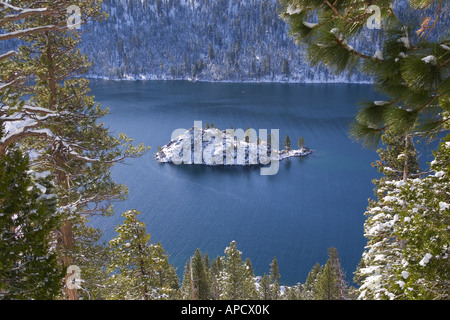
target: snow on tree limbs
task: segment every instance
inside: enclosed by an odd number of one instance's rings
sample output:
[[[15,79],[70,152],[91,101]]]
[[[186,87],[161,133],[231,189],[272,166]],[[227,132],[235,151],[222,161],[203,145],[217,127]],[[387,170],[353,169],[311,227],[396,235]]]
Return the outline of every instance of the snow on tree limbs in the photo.
[[[376,1],[370,0],[348,1],[307,0],[303,1],[282,0],[283,10],[282,17],[289,22],[291,28],[290,32],[294,39],[307,45],[308,58],[314,65],[323,64],[337,73],[352,73],[356,69],[372,77],[377,89],[390,97],[385,103],[367,103],[360,111],[351,131],[353,137],[368,147],[375,147],[380,140],[383,131],[388,130],[402,132],[418,132],[430,138],[434,137],[444,129],[443,123],[447,120],[442,117],[429,117],[430,112],[448,109],[448,99],[450,90],[448,78],[449,73],[448,66],[450,56],[449,39],[441,39],[439,24],[445,29],[445,11],[442,7],[443,1],[410,1],[413,10],[405,10],[409,4],[405,1],[394,5],[392,0]],[[375,4],[379,10],[381,24],[379,30],[370,30],[366,28],[368,20],[373,14],[370,9]],[[373,46],[357,47],[357,40],[375,32],[379,35],[378,40],[373,42]],[[413,25],[414,20],[419,20],[419,24]],[[411,14],[405,17],[405,11]],[[425,27],[426,35],[422,34]]]
[[[112,165],[129,157],[138,157],[147,149],[142,145],[134,146],[131,139],[122,133],[117,138],[112,136],[99,120],[106,114],[88,93],[88,80],[74,77],[82,75],[89,65],[87,58],[75,49],[81,38],[78,31],[67,32],[67,7],[75,3],[68,1],[53,1],[44,8],[34,8],[35,1],[12,1],[8,3],[1,1],[0,28],[7,31],[0,40],[17,37],[25,41],[25,45],[14,51],[2,55],[0,74],[1,88],[0,116],[3,132],[0,142],[0,156],[3,157],[18,144],[28,150],[34,150],[36,154],[31,165],[40,170],[48,170],[53,176],[58,202],[57,209],[61,222],[58,228],[56,249],[59,255],[60,262],[66,269],[75,259],[75,238],[73,232],[75,224],[85,224],[80,214],[110,214],[112,210],[111,201],[125,199],[127,191],[125,186],[118,185],[112,180],[110,170]],[[90,18],[100,20],[104,16],[100,11],[101,1],[81,1],[76,3],[81,9],[84,24]],[[66,294],[68,299],[78,299],[77,291],[66,287]],[[26,94],[30,98],[24,103]]]

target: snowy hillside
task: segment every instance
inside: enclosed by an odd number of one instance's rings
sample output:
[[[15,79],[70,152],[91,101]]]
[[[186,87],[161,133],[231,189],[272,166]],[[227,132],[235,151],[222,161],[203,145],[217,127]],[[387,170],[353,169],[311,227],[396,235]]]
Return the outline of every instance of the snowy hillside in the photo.
[[[104,0],[104,9],[109,15],[108,19],[100,24],[96,22],[86,28],[90,30],[83,35],[82,50],[88,54],[93,65],[89,76],[113,79],[158,79],[167,80],[174,79],[216,81],[346,82],[368,82],[368,78],[357,73],[350,77],[334,75],[323,67],[311,68],[305,61],[305,51],[288,36],[288,25],[279,17],[280,11],[278,0],[127,0]],[[378,35],[376,30],[370,30],[355,46],[375,41]]]

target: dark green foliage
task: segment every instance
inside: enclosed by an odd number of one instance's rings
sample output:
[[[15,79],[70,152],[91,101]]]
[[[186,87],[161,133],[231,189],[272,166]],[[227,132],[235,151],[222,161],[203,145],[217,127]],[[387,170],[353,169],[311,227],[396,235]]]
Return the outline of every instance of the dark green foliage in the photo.
[[[173,298],[177,296],[177,292],[179,285],[174,268],[169,262],[167,253],[164,251],[160,243],[150,243],[150,235],[146,231],[146,225],[138,219],[139,212],[135,210],[130,210],[123,213],[124,220],[122,224],[116,227],[117,236],[109,241],[110,253],[110,257],[108,265],[108,271],[111,275],[108,279],[108,299],[122,299],[140,300],[163,299]]]
[[[210,288],[209,266],[205,264],[205,260],[201,253],[199,249],[197,249],[191,261],[192,263],[192,272],[194,280],[194,295],[195,299],[204,300],[210,299],[211,295]]]
[[[54,299],[60,291],[63,274],[57,260],[57,255],[54,245],[55,229],[61,221],[59,216],[56,212],[56,197],[53,193],[53,187],[48,177],[40,179],[39,174],[29,171],[29,159],[17,150],[12,150],[0,159],[0,298],[9,299]]]
[[[298,142],[298,146],[300,149],[304,147],[305,145],[305,139],[303,137],[299,137]]]
[[[321,266],[317,263],[308,274],[306,281],[303,287],[303,292],[301,292],[301,298],[309,300],[342,300],[348,298],[348,287],[344,279],[344,273],[340,265],[338,254],[336,248],[329,248],[328,252],[329,257],[325,265]]]
[[[437,27],[427,29],[431,36],[424,36],[420,31],[426,23],[424,18],[437,15],[436,22],[445,18],[445,13],[438,8],[443,4],[438,0],[426,2],[427,11],[422,12],[423,6],[413,6],[416,10],[408,8],[407,3],[395,3],[394,10],[390,9],[394,1],[388,0],[381,1],[359,0],[355,2],[343,1],[326,3],[314,0],[281,0],[283,18],[289,22],[291,35],[299,42],[306,44],[307,48],[308,58],[314,65],[322,64],[339,74],[343,73],[350,74],[356,69],[372,77],[375,87],[382,93],[388,96],[388,100],[380,105],[369,101],[358,114],[355,122],[351,128],[351,135],[367,147],[376,148],[384,131],[388,129],[392,132],[401,133],[414,131],[428,137],[435,136],[444,129],[442,121],[446,117],[440,112],[445,108],[442,99],[447,100],[449,96],[449,73],[448,64],[450,56],[448,35]],[[367,30],[367,23],[372,14],[368,7],[374,4],[380,9],[381,26],[379,30]],[[372,47],[368,46],[358,48],[355,44],[365,36],[367,32],[378,33],[380,41],[374,41]]]
[[[448,201],[449,153],[450,145],[448,136],[442,141],[434,154],[435,158],[430,164],[432,174],[420,172],[417,162],[417,153],[410,143],[409,152],[405,152],[405,138],[387,135],[382,137],[387,149],[379,149],[381,160],[376,165],[386,176],[374,181],[376,200],[371,200],[366,212],[365,235],[368,239],[366,250],[355,274],[355,280],[360,286],[360,299],[448,299],[450,293],[448,279],[450,272],[447,260],[448,248],[444,243],[448,241],[449,206]],[[401,151],[402,157],[396,157]],[[405,172],[405,164],[409,165]]]
[[[291,141],[289,136],[287,134],[284,140],[284,145],[286,150],[290,150],[291,148]]]

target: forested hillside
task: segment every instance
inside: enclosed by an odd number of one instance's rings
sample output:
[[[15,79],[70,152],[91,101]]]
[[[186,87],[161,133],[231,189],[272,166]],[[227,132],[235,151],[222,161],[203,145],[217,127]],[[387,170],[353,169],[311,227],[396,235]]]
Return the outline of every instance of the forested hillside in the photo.
[[[305,51],[294,43],[288,32],[288,25],[280,17],[280,7],[277,0],[194,0],[105,0],[102,7],[110,16],[105,22],[88,25],[89,32],[83,34],[82,50],[90,57],[93,65],[88,75],[117,79],[194,79],[210,81],[281,81],[304,82],[367,82],[369,77],[356,73],[350,76],[334,75],[323,66],[311,67],[305,60]],[[367,33],[359,39],[355,46],[363,46],[369,42],[377,41],[378,31],[367,29]]]

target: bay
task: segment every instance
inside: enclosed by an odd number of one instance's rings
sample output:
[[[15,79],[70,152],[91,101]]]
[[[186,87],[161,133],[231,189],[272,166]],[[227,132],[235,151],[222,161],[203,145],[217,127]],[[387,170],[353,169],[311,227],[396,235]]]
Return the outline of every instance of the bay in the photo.
[[[353,273],[361,257],[366,240],[363,235],[364,212],[369,198],[374,196],[371,180],[379,176],[370,163],[378,158],[374,151],[366,150],[358,143],[351,140],[348,134],[349,125],[356,115],[359,101],[381,99],[371,86],[364,84],[293,84],[271,83],[216,83],[177,81],[96,81],[91,82],[92,93],[103,108],[108,107],[111,113],[103,120],[114,134],[122,132],[153,149],[138,159],[128,159],[125,164],[118,164],[112,169],[115,181],[129,186],[129,199],[114,204],[117,213],[111,217],[93,217],[90,223],[104,232],[104,239],[108,240],[116,235],[114,229],[123,219],[120,213],[133,208],[141,211],[140,219],[146,223],[152,242],[160,242],[170,256],[170,262],[176,265],[180,281],[186,261],[198,248],[212,259],[219,255],[224,255],[224,250],[234,239],[244,258],[250,258],[256,275],[269,274],[271,260],[276,256],[279,266],[282,285],[293,285],[304,280],[315,263],[325,264],[329,247],[337,248],[348,282],[352,283]],[[295,148],[299,136],[305,138],[305,145],[315,151],[309,157],[284,159],[276,176],[261,176],[259,168],[241,167],[215,167],[184,165],[160,164],[153,158],[158,146],[169,143],[173,129],[193,127],[194,121],[211,122],[219,129],[233,128],[280,129],[280,145],[288,133]]]

